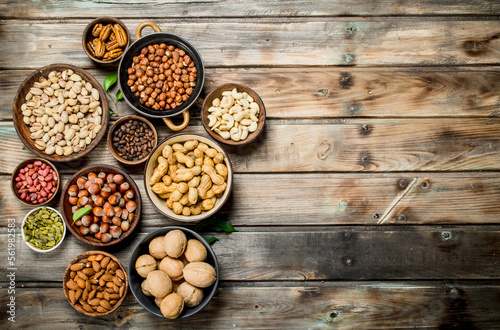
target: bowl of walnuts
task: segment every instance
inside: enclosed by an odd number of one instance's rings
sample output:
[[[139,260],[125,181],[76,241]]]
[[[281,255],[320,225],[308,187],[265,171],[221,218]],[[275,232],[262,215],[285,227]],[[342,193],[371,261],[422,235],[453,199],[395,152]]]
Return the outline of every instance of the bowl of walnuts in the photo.
[[[189,229],[175,226],[170,226],[156,230],[145,237],[135,248],[129,261],[128,274],[131,291],[138,302],[152,314],[169,319],[187,318],[201,311],[211,300],[217,289],[219,278],[219,269],[216,256],[209,244],[197,233]]]

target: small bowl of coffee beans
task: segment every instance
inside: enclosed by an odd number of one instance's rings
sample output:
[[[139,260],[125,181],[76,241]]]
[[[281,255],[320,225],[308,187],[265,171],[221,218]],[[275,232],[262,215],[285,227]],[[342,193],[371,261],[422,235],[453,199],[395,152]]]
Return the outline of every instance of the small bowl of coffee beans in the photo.
[[[157,144],[157,131],[151,122],[142,117],[133,115],[123,117],[116,121],[109,131],[108,138],[108,145],[114,157],[120,162],[126,165],[137,165],[146,161]]]

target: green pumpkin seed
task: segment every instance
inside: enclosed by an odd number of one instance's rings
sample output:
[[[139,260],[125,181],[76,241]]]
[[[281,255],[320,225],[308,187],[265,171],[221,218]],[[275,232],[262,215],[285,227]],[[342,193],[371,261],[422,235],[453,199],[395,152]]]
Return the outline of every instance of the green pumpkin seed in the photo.
[[[55,212],[46,208],[42,208],[29,215],[23,227],[26,242],[39,249],[48,249],[57,245],[62,238],[63,228],[64,225],[60,216]]]

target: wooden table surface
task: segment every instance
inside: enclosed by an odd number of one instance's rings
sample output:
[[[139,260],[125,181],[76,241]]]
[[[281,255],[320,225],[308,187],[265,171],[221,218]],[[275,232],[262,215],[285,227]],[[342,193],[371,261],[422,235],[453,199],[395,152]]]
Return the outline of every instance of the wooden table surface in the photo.
[[[16,328],[33,327],[105,329],[114,326],[145,328],[295,328],[299,329],[434,328],[500,328],[500,12],[498,0],[414,1],[407,0],[357,1],[174,0],[126,1],[4,1],[0,2],[0,202],[2,217],[0,224],[0,264],[7,265],[7,219],[14,219],[17,225],[15,285],[16,323],[7,322],[6,306],[10,298],[7,266],[0,268],[2,326]],[[199,117],[201,101],[210,90],[224,83],[235,82],[251,86],[264,100],[268,117],[265,130],[257,142],[245,147],[226,147],[235,169],[233,196],[219,214],[239,230],[233,234],[211,233],[221,240],[212,245],[220,263],[220,288],[205,310],[188,320],[168,322],[149,313],[137,303],[130,292],[119,310],[105,317],[89,318],[73,310],[64,297],[62,279],[65,267],[78,254],[92,249],[69,234],[60,248],[49,254],[37,254],[22,243],[20,225],[29,208],[16,201],[10,190],[10,175],[18,163],[34,155],[22,145],[12,124],[12,101],[21,82],[36,68],[55,63],[69,63],[86,69],[102,83],[106,75],[115,70],[96,66],[83,51],[80,38],[86,25],[95,17],[107,15],[122,19],[133,35],[140,21],[153,20],[165,31],[185,37],[199,50],[207,68],[205,86],[199,101],[189,110],[193,119],[185,132],[205,133]],[[127,264],[132,248],[150,231],[176,223],[159,214],[145,195],[141,167],[125,168],[142,189],[144,208],[140,225],[123,244],[105,249]],[[111,155],[104,140],[96,149],[78,162],[58,165],[65,182],[78,168],[97,163],[119,165]],[[172,134],[161,122],[155,120],[161,140]],[[122,100],[118,107],[121,116],[134,113]]]

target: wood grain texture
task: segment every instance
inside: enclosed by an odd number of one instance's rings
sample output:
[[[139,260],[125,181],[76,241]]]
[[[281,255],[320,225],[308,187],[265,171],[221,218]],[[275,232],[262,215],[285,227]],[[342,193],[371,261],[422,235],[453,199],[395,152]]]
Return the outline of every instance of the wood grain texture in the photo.
[[[500,118],[488,119],[448,119],[444,120],[428,119],[351,119],[344,119],[332,121],[323,121],[313,124],[275,123],[268,121],[264,130],[254,142],[244,146],[224,148],[233,164],[235,173],[256,172],[344,172],[350,171],[363,172],[396,171],[451,171],[500,170]],[[10,123],[0,123],[0,138],[3,142],[0,146],[0,154],[10,153],[11,157],[0,158],[0,173],[11,173],[19,162],[32,155],[22,144]],[[101,141],[93,152],[79,160],[61,166],[62,173],[74,172],[74,168],[99,163],[121,166],[109,152],[105,141]],[[172,134],[164,125],[158,128],[159,142]],[[183,132],[206,134],[201,126],[188,126]]]
[[[451,68],[410,68],[406,69],[368,68],[330,68],[310,68],[306,71],[302,68],[229,68],[207,69],[205,86],[198,102],[190,110],[191,117],[198,118],[202,101],[210,91],[225,83],[240,83],[254,89],[262,98],[266,107],[267,118],[323,118],[346,117],[459,117],[500,116],[500,72],[497,67],[468,69],[467,67]],[[0,119],[12,119],[12,101],[21,83],[31,71],[23,70],[0,70],[0,86],[4,92],[0,94]],[[88,71],[101,83],[109,72],[104,70],[92,69]],[[119,102],[119,112],[121,116],[136,113],[124,102]]]
[[[276,327],[291,329],[346,329],[359,328],[363,329],[398,328],[497,328],[500,321],[496,306],[499,302],[500,288],[496,283],[483,285],[458,283],[451,284],[431,283],[418,284],[406,282],[376,283],[350,282],[331,282],[323,284],[315,283],[298,286],[269,285],[264,287],[222,286],[205,309],[191,318],[168,322],[149,313],[136,302],[129,292],[122,306],[112,314],[103,317],[89,318],[73,310],[65,299],[61,288],[16,288],[16,300],[17,308],[16,323],[7,322],[3,324],[9,329],[26,328],[49,323],[54,329],[65,328],[91,327],[93,329],[108,329],[112,326],[132,328],[151,329],[160,327],[164,329],[197,328],[202,324],[204,329],[248,328],[265,329]],[[0,302],[4,307],[9,301],[7,295],[1,295]]]
[[[384,21],[374,21],[367,19],[356,19],[348,22],[331,19],[324,19],[320,21],[294,20],[288,19],[284,21],[264,20],[257,22],[245,20],[215,21],[189,20],[154,19],[163,31],[181,36],[193,44],[199,51],[206,67],[249,66],[307,66],[324,65],[347,66],[413,66],[498,64],[500,51],[500,20],[449,20],[443,21],[416,19],[388,19]],[[21,20],[2,25],[1,44],[10,51],[0,58],[0,67],[7,69],[36,68],[52,63],[56,57],[60,63],[69,63],[86,68],[95,66],[82,49],[81,35],[88,21],[76,20],[72,23],[44,21],[25,21]],[[125,18],[124,22],[132,32],[142,20]],[[59,30],[65,33],[53,33]]]
[[[500,226],[388,226],[380,227],[338,226],[332,227],[307,229],[281,227],[278,231],[242,231],[229,234],[219,233],[214,234],[221,240],[212,245],[219,263],[221,281],[271,281],[338,280],[394,280],[409,279],[416,280],[433,279],[498,279],[500,264],[498,257],[500,250]],[[69,234],[54,253],[38,253],[33,251],[24,243],[18,229],[16,243],[16,263],[17,271],[16,280],[22,282],[38,282],[60,280],[69,261],[89,248]],[[116,256],[127,268],[132,250],[146,235],[156,229],[139,224],[138,229],[126,240],[105,250]],[[4,229],[0,237],[0,245],[7,246],[7,236]],[[4,267],[0,269],[0,278],[5,278],[8,270]],[[51,265],[40,272],[40,265]]]
[[[229,200],[216,215],[231,221],[236,227],[257,226],[275,226],[360,225],[395,224],[402,225],[457,224],[495,224],[499,222],[500,211],[496,204],[500,198],[500,177],[485,178],[466,176],[444,176],[424,174],[424,177],[404,175],[389,178],[384,175],[369,178],[358,175],[345,176],[337,174],[239,174],[234,177],[232,194]],[[133,175],[142,196],[143,207],[140,223],[146,227],[160,227],[168,225],[179,225],[175,221],[166,219],[154,207],[146,194],[141,175]],[[9,191],[10,176],[0,176],[0,190],[5,192],[1,203],[4,216],[16,219],[19,226],[31,207],[21,205]],[[2,222],[0,226],[5,230],[8,222]],[[64,175],[62,185],[70,176]],[[55,208],[60,209],[60,203],[56,203]]]
[[[255,1],[235,0],[169,0],[149,0],[140,4],[134,1],[67,1],[55,3],[49,0],[43,0],[26,7],[22,2],[0,3],[1,18],[17,17],[22,18],[77,18],[86,17],[90,19],[112,13],[116,16],[123,17],[151,17],[155,18],[174,17],[213,17],[215,10],[218,17],[265,17],[282,16],[289,17],[312,16],[373,16],[404,15],[496,15],[500,13],[500,4],[494,0],[460,0],[444,3],[431,0],[415,1],[405,0],[401,1],[391,0],[378,1],[374,3],[368,0],[358,1],[349,1],[345,0],[335,1],[322,0],[308,1],[292,1],[288,0],[272,1],[259,0]]]

